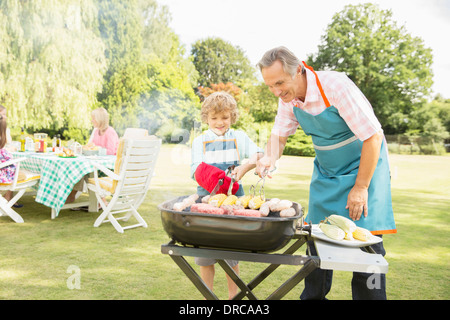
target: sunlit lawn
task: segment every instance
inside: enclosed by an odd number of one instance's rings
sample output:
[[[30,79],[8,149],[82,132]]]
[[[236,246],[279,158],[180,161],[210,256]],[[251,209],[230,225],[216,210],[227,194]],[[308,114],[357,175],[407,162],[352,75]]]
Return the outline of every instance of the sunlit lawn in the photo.
[[[7,217],[0,217],[0,299],[199,299],[203,298],[171,259],[160,252],[160,245],[170,241],[162,227],[157,205],[165,200],[195,192],[195,184],[189,177],[190,152],[188,148],[180,146],[164,146],[158,161],[156,174],[146,201],[139,210],[149,224],[148,228],[131,229],[120,235],[108,223],[94,229],[93,224],[97,216],[91,213],[63,210],[56,219],[50,220],[50,209],[34,202],[32,195],[22,198],[23,208],[17,209],[25,220],[24,224],[17,224]],[[450,253],[449,239],[450,223],[450,157],[391,155],[393,197],[398,233],[384,237],[389,269],[387,276],[388,299],[449,299]],[[265,184],[266,196],[288,198],[299,202],[307,208],[309,181],[312,169],[312,158],[282,157],[277,175]],[[265,298],[295,272],[296,267],[283,266],[254,291],[258,298]],[[335,272],[329,299],[351,299],[351,272]],[[241,276],[248,282],[266,266],[255,263],[241,262]],[[219,267],[216,276],[215,291],[220,298],[227,298],[226,280],[223,272]],[[69,268],[78,268],[80,276],[80,289],[69,289],[73,284]],[[303,288],[302,282],[284,298],[297,299]],[[244,179],[245,191],[257,179],[251,172]]]

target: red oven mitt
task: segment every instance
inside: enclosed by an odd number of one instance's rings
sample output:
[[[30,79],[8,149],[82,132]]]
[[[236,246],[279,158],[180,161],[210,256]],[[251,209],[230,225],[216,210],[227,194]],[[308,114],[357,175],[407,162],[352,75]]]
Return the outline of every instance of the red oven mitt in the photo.
[[[225,171],[222,170],[214,166],[202,162],[197,168],[194,175],[196,180],[199,185],[211,193],[219,181],[220,179],[224,179],[224,183],[219,187],[219,190],[215,193],[219,194],[220,193],[227,194],[231,181],[230,177],[226,176]],[[239,187],[239,182],[234,182],[232,189],[232,194],[234,194],[238,191]]]

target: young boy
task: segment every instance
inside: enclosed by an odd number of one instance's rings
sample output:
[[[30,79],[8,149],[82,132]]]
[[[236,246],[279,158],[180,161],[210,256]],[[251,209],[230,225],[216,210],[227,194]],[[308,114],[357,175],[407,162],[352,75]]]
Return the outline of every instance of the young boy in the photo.
[[[237,122],[238,114],[237,104],[234,98],[229,94],[225,92],[215,92],[207,97],[202,105],[201,114],[202,122],[207,123],[210,128],[192,142],[192,152],[191,176],[195,181],[195,172],[199,165],[203,162],[216,167],[224,171],[232,165],[236,166],[232,173],[238,181],[250,170],[256,167],[256,161],[263,156],[263,149],[259,148],[248,136],[245,132],[231,129],[230,126]],[[200,266],[200,273],[203,280],[212,291],[215,271],[214,265],[217,261],[214,259],[200,258],[195,258],[195,262]],[[227,274],[229,296],[230,300],[237,292],[237,286]],[[227,261],[236,273],[239,274],[239,270],[238,261],[228,260]],[[197,192],[200,196],[204,196],[210,193],[199,185]],[[239,188],[235,195],[240,196],[245,195],[241,184],[239,184]],[[250,158],[246,164],[242,164],[242,159]]]

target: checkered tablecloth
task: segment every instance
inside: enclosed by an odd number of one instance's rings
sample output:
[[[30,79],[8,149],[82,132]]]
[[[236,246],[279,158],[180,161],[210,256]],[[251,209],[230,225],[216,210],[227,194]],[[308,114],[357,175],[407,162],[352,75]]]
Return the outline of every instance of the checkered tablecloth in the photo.
[[[101,156],[91,157],[79,156],[75,158],[62,158],[54,155],[29,152],[16,152],[12,154],[16,158],[26,157],[27,159],[20,163],[21,168],[40,174],[41,176],[39,183],[37,186],[37,192],[35,201],[51,208],[55,209],[57,215],[74,187],[84,176],[94,171],[92,161],[96,162],[110,169],[114,168],[116,156]]]

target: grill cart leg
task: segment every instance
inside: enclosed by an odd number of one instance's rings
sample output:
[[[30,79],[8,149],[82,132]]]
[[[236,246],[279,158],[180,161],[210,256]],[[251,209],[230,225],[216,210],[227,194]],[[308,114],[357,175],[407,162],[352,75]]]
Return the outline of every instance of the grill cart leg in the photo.
[[[257,300],[256,296],[255,296],[251,290],[242,280],[235,272],[226,261],[222,260],[217,260],[219,264],[228,275],[235,283],[244,294],[244,295],[248,297],[249,300]]]
[[[248,283],[247,287],[251,290],[252,290],[268,277],[271,274],[281,265],[279,264],[271,264],[259,274],[252,280]],[[306,242],[306,238],[302,237],[294,242],[283,254],[286,255],[292,255]],[[232,299],[236,300],[240,300],[245,296],[245,292],[241,291]]]
[[[182,256],[177,256],[169,255],[173,260],[186,275],[191,281],[203,296],[208,300],[218,300],[218,298],[207,286],[196,272]]]
[[[319,262],[317,258],[311,257],[303,266],[297,273],[284,283],[267,298],[267,300],[280,300],[296,286],[302,280],[319,266]]]
[[[315,256],[293,255],[306,241],[306,237],[301,237],[290,247],[282,254],[273,254],[242,252],[225,250],[184,247],[176,245],[174,241],[161,246],[161,252],[169,255],[206,299],[219,299],[206,285],[200,277],[184,258],[183,256],[206,257],[213,257],[241,290],[233,299],[241,299],[246,296],[250,300],[257,299],[252,290],[271,274],[275,270],[281,265],[290,265],[303,267],[297,272],[270,295],[267,299],[281,299],[320,264],[320,259]],[[248,284],[246,285],[225,260],[227,259],[253,262],[270,263],[270,265]]]

